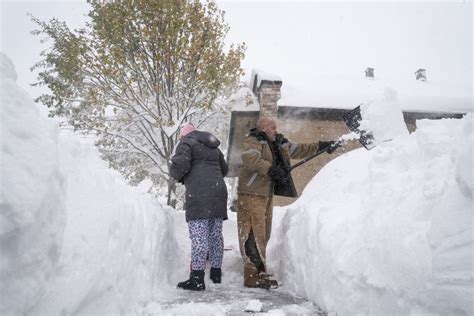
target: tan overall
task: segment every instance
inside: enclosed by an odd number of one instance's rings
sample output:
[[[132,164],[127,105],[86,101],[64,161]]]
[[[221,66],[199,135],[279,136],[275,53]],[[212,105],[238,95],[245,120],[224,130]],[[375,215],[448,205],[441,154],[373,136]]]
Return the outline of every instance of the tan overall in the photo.
[[[239,242],[239,246],[244,264],[244,286],[255,287],[262,281],[261,278],[266,276],[266,248],[271,235],[273,204],[273,179],[266,174],[272,165],[273,159],[272,153],[270,147],[266,141],[262,141],[252,136],[248,136],[245,140],[241,157],[242,165],[239,177],[237,209],[237,215]],[[315,152],[319,146],[315,143],[307,144],[297,144],[287,143],[282,147],[283,153],[289,161],[292,158],[303,158]],[[263,266],[258,268],[251,260],[246,252],[245,245],[252,231],[257,249]]]

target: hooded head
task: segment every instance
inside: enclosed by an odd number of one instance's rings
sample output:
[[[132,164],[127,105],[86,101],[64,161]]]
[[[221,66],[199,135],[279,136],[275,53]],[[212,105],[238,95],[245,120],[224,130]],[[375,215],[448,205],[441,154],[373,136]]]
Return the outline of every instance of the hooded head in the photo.
[[[183,137],[196,130],[195,126],[190,122],[189,122],[182,124],[180,128],[180,137]]]

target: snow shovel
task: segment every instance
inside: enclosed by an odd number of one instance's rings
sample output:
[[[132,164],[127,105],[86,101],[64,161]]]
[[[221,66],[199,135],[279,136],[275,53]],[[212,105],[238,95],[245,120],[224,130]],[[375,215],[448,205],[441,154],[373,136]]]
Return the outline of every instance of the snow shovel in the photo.
[[[315,152],[315,153],[308,157],[295,164],[289,168],[289,171],[291,171],[297,167],[307,162],[328,151],[331,148],[325,148]],[[338,141],[331,147],[336,147],[336,148],[342,145],[343,143],[343,141]]]
[[[355,108],[343,116],[344,121],[350,130],[360,135],[359,142],[368,150],[369,150],[375,147],[374,137],[371,132],[367,132],[359,129],[362,118],[360,105]],[[307,162],[328,151],[329,148],[324,148],[326,149],[319,150],[310,156],[302,160],[289,168],[289,171],[291,171],[297,167]],[[333,147],[339,147],[346,142],[342,140],[340,140],[334,144]]]
[[[375,147],[375,143],[373,134],[364,130],[359,130],[360,124],[361,119],[362,121],[361,108],[361,104],[349,112],[344,115],[343,118],[347,126],[351,131],[356,133],[360,135],[359,142],[368,150],[369,150]]]

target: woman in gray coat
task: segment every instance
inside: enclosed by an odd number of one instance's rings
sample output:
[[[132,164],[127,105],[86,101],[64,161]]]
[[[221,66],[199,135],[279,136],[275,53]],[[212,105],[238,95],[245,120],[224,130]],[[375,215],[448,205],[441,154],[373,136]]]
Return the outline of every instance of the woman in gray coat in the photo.
[[[228,166],[222,153],[219,149],[220,141],[210,133],[196,130],[192,123],[186,123],[181,127],[180,132],[181,139],[171,160],[170,175],[176,180],[184,184],[186,190],[184,208],[186,212],[186,219],[188,223],[191,242],[191,274],[188,280],[178,283],[178,287],[188,290],[205,290],[204,274],[205,264],[208,255],[211,264],[210,277],[214,283],[221,283],[221,268],[223,257],[223,239],[222,230],[223,220],[227,219],[227,189],[223,177],[227,176]]]

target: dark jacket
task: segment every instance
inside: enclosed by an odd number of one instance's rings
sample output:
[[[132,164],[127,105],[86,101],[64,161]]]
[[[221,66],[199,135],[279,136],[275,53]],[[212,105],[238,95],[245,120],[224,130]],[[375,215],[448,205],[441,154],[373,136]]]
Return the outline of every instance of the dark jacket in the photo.
[[[244,142],[241,157],[242,163],[239,176],[238,191],[239,194],[249,194],[269,197],[274,195],[296,197],[297,193],[290,172],[286,177],[280,181],[276,181],[267,174],[271,166],[278,166],[286,169],[290,167],[290,159],[302,159],[314,153],[318,148],[318,143],[298,144],[289,142],[282,134],[278,134],[275,142],[271,142],[267,137],[265,133],[252,129]]]
[[[220,141],[210,133],[202,131],[194,131],[182,138],[177,147],[175,155],[171,159],[172,163],[169,170],[171,177],[176,180],[184,183],[186,191],[184,208],[186,211],[186,221],[198,219],[220,218],[227,219],[227,189],[223,178],[228,174],[228,166],[221,151],[218,148]]]

